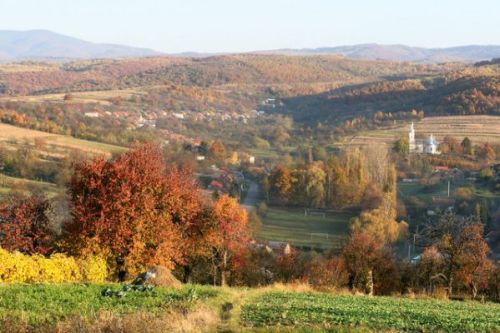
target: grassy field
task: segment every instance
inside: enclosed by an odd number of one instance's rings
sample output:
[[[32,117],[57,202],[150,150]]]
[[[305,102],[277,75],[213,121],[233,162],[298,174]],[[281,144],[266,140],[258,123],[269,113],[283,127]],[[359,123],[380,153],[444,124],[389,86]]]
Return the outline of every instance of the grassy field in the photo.
[[[398,196],[406,202],[411,197],[415,197],[430,205],[433,197],[447,197],[448,193],[448,185],[447,181],[443,180],[436,184],[427,186],[417,183],[398,183]],[[450,198],[456,198],[455,191],[461,187],[469,187],[473,189],[473,196],[478,199],[500,199],[500,195],[492,192],[491,190],[472,181],[462,180],[452,180],[450,183]]]
[[[284,208],[277,208],[271,207],[263,219],[261,235],[262,239],[269,241],[276,241],[287,242],[295,246],[305,246],[323,249],[340,249],[343,238],[347,235],[348,230],[349,220],[357,214],[346,212],[329,212],[324,216],[315,211],[309,212],[306,217],[303,210]]]
[[[314,332],[389,332],[405,331],[426,332],[500,332],[500,304],[428,299],[412,299],[400,297],[369,297],[323,293],[281,285],[259,288],[228,288],[188,285],[179,290],[156,288],[151,291],[130,291],[122,297],[102,295],[104,289],[120,290],[123,286],[116,284],[98,285],[69,284],[65,285],[0,285],[0,332],[110,332]]]
[[[13,96],[0,97],[0,101],[26,102],[27,103],[39,103],[44,102],[72,104],[73,103],[96,103],[104,105],[110,105],[111,103],[109,100],[113,98],[118,98],[127,99],[134,96],[138,96],[147,94],[146,91],[138,89],[122,89],[120,90],[87,91],[83,92],[71,92],[72,99],[69,101],[64,100],[65,93],[50,94],[19,96],[11,97]]]
[[[0,174],[0,199],[3,194],[10,193],[14,187],[21,190],[26,190],[31,192],[35,191],[45,193],[49,198],[55,196],[60,193],[61,189],[54,184],[46,182],[32,180],[20,178],[12,177]]]
[[[276,151],[269,149],[264,149],[252,148],[254,149],[249,149],[249,153],[257,158],[262,159],[268,158],[273,159],[277,158],[280,156],[279,155]]]
[[[13,151],[23,148],[35,151],[38,155],[37,163],[53,163],[54,160],[59,160],[71,154],[75,154],[84,157],[90,157],[94,155],[103,155],[110,156],[114,153],[124,152],[128,148],[85,140],[77,139],[70,136],[60,135],[33,130],[0,123],[0,145],[2,149]],[[9,177],[0,173],[0,195],[8,193],[14,188],[29,191],[38,190],[50,197],[54,196],[62,190],[54,184],[28,179]]]
[[[120,285],[76,285],[68,284],[66,285],[12,285],[0,287],[0,322],[10,319],[22,320],[33,326],[43,324],[53,324],[63,319],[78,315],[87,318],[95,317],[99,312],[106,311],[119,315],[127,314],[139,311],[145,311],[153,314],[157,314],[172,306],[187,306],[197,300],[204,300],[209,297],[217,296],[217,291],[211,287],[188,286],[179,291],[161,288],[157,288],[152,291],[131,291],[122,297],[109,297],[101,296],[101,291],[106,288],[120,290]]]
[[[415,130],[418,136],[425,137],[433,133],[438,140],[448,135],[452,136],[460,140],[467,136],[475,143],[488,142],[497,144],[500,143],[500,116],[448,116],[446,117],[429,117],[415,123]],[[410,122],[404,122],[387,129],[373,130],[360,132],[353,136],[346,137],[343,141],[338,143],[337,146],[354,145],[363,145],[375,143],[382,144],[391,144],[400,137],[407,136]]]
[[[0,64],[0,73],[8,73],[27,72],[31,72],[52,71],[58,68],[57,64],[41,63],[4,63]]]
[[[266,327],[286,326],[299,327],[312,327],[317,326],[334,331],[335,327],[363,327],[375,331],[454,332],[500,332],[500,304],[488,303],[448,301],[441,300],[382,297],[344,296],[316,293],[271,292],[252,297],[243,307],[241,317],[242,323],[247,326]]]
[[[75,149],[90,153],[99,154],[109,154],[117,152],[123,152],[127,148],[92,141],[77,139],[69,136],[54,134],[18,127],[6,124],[0,123],[0,142],[8,143],[16,140],[35,144],[34,143],[34,139],[42,139],[55,150],[62,149]]]

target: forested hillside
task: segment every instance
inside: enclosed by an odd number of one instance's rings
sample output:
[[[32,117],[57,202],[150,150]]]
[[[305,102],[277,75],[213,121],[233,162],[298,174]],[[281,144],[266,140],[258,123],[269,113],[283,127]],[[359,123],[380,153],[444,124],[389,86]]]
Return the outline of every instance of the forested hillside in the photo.
[[[356,120],[356,122],[346,122],[346,126],[360,126],[367,123],[388,120],[406,119],[418,116],[466,115],[489,114],[500,114],[500,68],[497,64],[473,69],[469,68],[440,75],[398,80],[388,80],[343,87],[316,95],[300,96],[291,97],[283,100],[285,113],[293,115],[295,120],[311,124],[317,122],[338,124],[343,121]]]
[[[205,58],[189,58],[169,57],[120,60],[91,60],[66,63],[61,65],[29,62],[0,66],[0,92],[6,95],[24,95],[88,90],[119,89],[134,87],[171,84],[206,87],[230,84],[250,85],[255,84],[280,84],[291,85],[333,83],[340,85],[353,82],[364,82],[391,77],[411,77],[415,75],[428,75],[438,73],[464,65],[420,65],[408,63],[352,60],[336,56],[289,57],[274,55],[236,55],[232,56],[217,56]]]

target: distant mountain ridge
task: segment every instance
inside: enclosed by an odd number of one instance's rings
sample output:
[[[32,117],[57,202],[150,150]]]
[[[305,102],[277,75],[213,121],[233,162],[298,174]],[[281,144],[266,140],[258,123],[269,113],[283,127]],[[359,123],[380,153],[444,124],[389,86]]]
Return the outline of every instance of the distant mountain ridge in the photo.
[[[90,42],[46,30],[15,31],[11,30],[0,30],[0,61],[41,60],[61,60],[107,58],[117,58],[140,57],[168,55],[154,50],[113,44],[102,44]],[[489,60],[500,57],[500,45],[473,45],[444,48],[429,48],[415,47],[399,44],[390,45],[374,44],[359,44],[356,45],[298,49],[259,50],[247,53],[256,54],[307,55],[340,55],[354,59],[400,61],[406,61],[420,63],[435,63],[455,61],[464,62],[475,62]],[[183,53],[167,54],[171,56],[198,58],[232,53],[210,53],[184,52]]]
[[[45,30],[14,31],[10,30],[0,30],[0,61],[35,60],[52,60],[103,58],[120,58],[135,57],[156,56],[163,54],[153,50],[113,44],[105,44],[93,43]]]
[[[392,45],[370,44],[360,44],[358,45],[297,49],[282,49],[256,52],[259,53],[268,54],[303,55],[314,55],[337,54],[350,58],[357,59],[374,60],[407,61],[425,63],[434,63],[455,61],[468,62],[476,62],[500,57],[500,45],[473,45],[444,48],[430,48],[414,47],[398,44]]]

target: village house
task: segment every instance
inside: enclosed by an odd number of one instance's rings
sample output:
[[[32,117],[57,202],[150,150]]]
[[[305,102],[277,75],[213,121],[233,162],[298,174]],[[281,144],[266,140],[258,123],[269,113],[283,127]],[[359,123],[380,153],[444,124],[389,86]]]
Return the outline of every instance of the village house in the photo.
[[[185,117],[184,113],[172,113],[172,115],[176,118],[181,120],[185,119]]]
[[[83,116],[90,118],[96,118],[100,117],[100,114],[97,112],[87,112],[83,114],[85,115]]]

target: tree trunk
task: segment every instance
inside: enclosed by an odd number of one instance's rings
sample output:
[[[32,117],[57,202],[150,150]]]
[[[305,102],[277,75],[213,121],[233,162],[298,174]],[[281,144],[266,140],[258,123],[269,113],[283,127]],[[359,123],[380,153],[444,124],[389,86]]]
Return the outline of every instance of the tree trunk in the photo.
[[[448,282],[448,296],[451,296],[453,292],[453,276],[450,276]]]
[[[351,289],[351,292],[354,288],[355,282],[355,278],[354,274],[349,274],[348,281],[348,287],[350,291]]]
[[[124,282],[126,278],[127,274],[127,272],[125,268],[125,259],[124,259],[120,257],[116,259],[117,269],[117,277],[119,282]]]
[[[373,296],[373,291],[374,293],[373,286],[373,274],[372,270],[369,270],[367,274],[366,289],[367,292],[369,296]]]
[[[192,267],[189,265],[185,265],[184,268],[184,282],[187,283],[192,283]]]
[[[477,289],[476,285],[472,282],[471,281],[470,285],[473,299],[476,299],[477,295]]]
[[[226,286],[227,284],[227,267],[228,255],[227,251],[224,251],[223,254],[221,270],[221,286]]]
[[[215,259],[213,255],[211,259],[212,261],[212,268],[213,282],[213,286],[216,286],[217,284],[218,267],[217,267]]]

